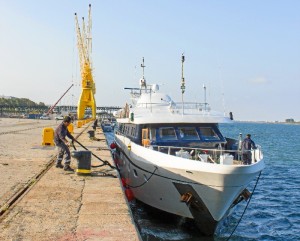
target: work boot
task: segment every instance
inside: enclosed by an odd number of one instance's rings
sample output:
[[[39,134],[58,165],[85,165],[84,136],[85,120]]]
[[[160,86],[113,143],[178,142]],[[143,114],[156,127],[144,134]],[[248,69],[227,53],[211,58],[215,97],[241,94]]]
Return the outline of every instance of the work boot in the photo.
[[[74,169],[71,168],[70,165],[66,164],[65,165],[63,169],[65,171],[69,171],[74,172]]]
[[[64,166],[60,163],[56,163],[56,168],[63,168]]]

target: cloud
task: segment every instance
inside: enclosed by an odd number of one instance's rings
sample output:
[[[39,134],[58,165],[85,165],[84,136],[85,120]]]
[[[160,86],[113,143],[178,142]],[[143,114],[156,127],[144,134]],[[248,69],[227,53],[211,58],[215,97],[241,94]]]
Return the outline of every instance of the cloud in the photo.
[[[265,77],[255,77],[257,78],[250,79],[251,84],[252,83],[259,84],[265,84],[269,82]]]

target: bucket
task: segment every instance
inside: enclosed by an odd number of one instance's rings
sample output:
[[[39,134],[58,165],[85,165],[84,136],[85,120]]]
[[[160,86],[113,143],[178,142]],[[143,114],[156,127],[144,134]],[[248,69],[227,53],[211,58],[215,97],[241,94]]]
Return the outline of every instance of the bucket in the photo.
[[[91,151],[72,151],[71,156],[77,160],[77,166],[76,173],[79,175],[90,175],[91,171]]]
[[[227,165],[232,165],[233,163],[233,157],[232,155],[224,154],[226,155],[221,155],[220,158],[220,164]]]
[[[199,155],[199,160],[205,162],[207,162],[208,156],[207,154],[199,154],[198,157]]]

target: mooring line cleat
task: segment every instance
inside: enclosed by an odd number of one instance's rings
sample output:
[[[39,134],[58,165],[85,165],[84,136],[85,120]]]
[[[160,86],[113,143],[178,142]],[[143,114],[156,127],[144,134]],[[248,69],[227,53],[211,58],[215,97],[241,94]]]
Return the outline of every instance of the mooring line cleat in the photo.
[[[65,165],[63,169],[65,171],[69,171],[74,172],[74,168],[73,170],[69,165]]]
[[[61,163],[57,163],[56,166],[56,168],[64,168],[64,167]]]

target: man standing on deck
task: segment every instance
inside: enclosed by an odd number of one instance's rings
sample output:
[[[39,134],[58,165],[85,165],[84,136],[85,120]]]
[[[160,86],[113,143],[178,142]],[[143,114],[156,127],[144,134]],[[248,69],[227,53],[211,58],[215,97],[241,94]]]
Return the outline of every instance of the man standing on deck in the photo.
[[[54,141],[58,149],[58,153],[56,163],[56,167],[58,168],[62,168],[66,171],[75,171],[70,167],[71,157],[71,156],[69,148],[69,143],[67,139],[66,140],[66,136],[72,140],[72,141],[75,139],[69,132],[67,128],[69,124],[70,124],[72,120],[70,116],[65,116],[62,123],[56,128],[54,135]],[[64,155],[65,153],[66,155],[64,163],[63,167],[62,162]]]
[[[245,139],[243,140],[242,145],[243,160],[243,164],[246,165],[250,165],[252,161],[251,147],[252,149],[256,149],[255,143],[252,141],[251,136],[250,134],[247,134]]]

